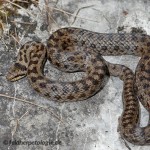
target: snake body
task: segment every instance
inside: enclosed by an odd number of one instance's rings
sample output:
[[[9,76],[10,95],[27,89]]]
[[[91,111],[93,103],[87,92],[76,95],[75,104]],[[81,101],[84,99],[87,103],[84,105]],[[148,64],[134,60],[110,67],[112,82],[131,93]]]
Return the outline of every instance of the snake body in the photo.
[[[150,123],[145,127],[139,127],[140,116],[139,99],[148,112],[150,109],[150,54],[150,36],[143,34],[108,34],[92,32],[84,29],[74,28],[64,28],[56,31],[51,35],[47,42],[47,46],[45,46],[39,42],[29,42],[23,45],[20,50],[15,64],[11,67],[7,76],[7,79],[11,81],[15,81],[27,75],[30,83],[34,89],[43,95],[48,97],[52,100],[61,102],[68,101],[75,101],[87,99],[102,89],[110,75],[118,77],[124,82],[123,99],[124,110],[119,122],[119,130],[122,137],[133,144],[142,145],[150,145]],[[43,68],[47,57],[53,65],[59,69],[66,72],[73,72],[80,71],[85,72],[86,76],[79,80],[71,82],[55,81],[49,79],[43,75]],[[112,64],[104,60],[100,55],[133,55],[140,56],[141,58],[137,67],[135,75],[130,69],[122,65]]]

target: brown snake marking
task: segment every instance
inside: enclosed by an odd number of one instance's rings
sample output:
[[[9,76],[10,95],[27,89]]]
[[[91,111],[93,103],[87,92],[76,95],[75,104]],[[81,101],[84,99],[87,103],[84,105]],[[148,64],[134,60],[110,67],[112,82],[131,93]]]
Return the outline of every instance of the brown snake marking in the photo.
[[[116,76],[120,78],[124,82],[123,97],[123,102],[124,108],[122,116],[119,120],[119,127],[122,138],[134,144],[141,145],[150,145],[150,123],[145,127],[139,127],[140,115],[139,99],[148,112],[150,112],[150,40],[150,36],[142,34],[108,34],[98,33],[76,28],[64,28],[58,30],[51,35],[47,42],[47,48],[41,42],[29,42],[22,46],[19,52],[16,63],[11,68],[6,78],[11,81],[16,81],[27,75],[29,81],[34,89],[43,95],[51,98],[51,100],[55,100],[60,102],[69,101],[75,101],[87,99],[99,91],[105,84],[109,75]],[[71,72],[82,71],[86,73],[86,77],[76,81],[70,82],[54,81],[49,79],[43,75],[43,70],[45,62],[47,57],[53,65],[59,69],[66,72]],[[100,55],[133,55],[140,56],[141,58],[136,69],[135,76],[130,69],[122,65],[112,64],[104,60]]]

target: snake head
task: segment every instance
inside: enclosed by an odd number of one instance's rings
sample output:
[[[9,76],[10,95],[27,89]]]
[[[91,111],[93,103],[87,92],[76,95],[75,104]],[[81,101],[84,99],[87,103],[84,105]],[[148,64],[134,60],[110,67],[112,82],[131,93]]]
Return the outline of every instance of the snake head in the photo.
[[[14,81],[20,80],[22,78],[26,76],[27,72],[27,67],[19,63],[15,63],[9,70],[7,76],[6,74],[6,79],[13,82]]]

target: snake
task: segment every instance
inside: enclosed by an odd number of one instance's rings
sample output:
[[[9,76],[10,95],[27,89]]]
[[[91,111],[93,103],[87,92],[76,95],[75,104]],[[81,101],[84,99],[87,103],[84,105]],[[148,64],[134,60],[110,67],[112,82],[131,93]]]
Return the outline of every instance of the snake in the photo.
[[[123,82],[123,91],[122,95],[123,103],[123,111],[121,116],[119,119],[119,131],[122,138],[131,143],[137,145],[150,145],[150,123],[147,123],[147,126],[143,127],[140,126],[140,101],[147,111],[150,112],[150,36],[145,34],[137,33],[100,33],[91,31],[84,29],[72,27],[65,27],[57,30],[51,34],[47,41],[47,45],[46,46],[42,43],[38,41],[30,41],[24,44],[20,49],[15,63],[10,68],[6,77],[10,81],[16,81],[26,76],[28,79],[31,85],[36,91],[50,99],[59,102],[69,102],[85,100],[99,92],[105,85],[108,80],[109,76],[119,77]],[[82,78],[75,81],[57,81],[49,78],[44,75],[44,65],[48,58],[52,65],[62,71],[70,73],[77,72],[84,72],[85,75]],[[118,56],[120,55],[132,55],[139,56],[140,60],[136,68],[135,73],[130,69],[124,65],[111,63],[105,60],[102,56]]]

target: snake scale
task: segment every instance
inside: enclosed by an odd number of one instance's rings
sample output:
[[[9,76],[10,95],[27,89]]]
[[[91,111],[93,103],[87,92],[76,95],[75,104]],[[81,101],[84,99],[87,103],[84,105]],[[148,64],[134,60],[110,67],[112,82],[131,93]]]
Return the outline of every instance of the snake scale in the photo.
[[[47,46],[39,42],[33,42],[35,41],[28,42],[21,47],[16,61],[7,74],[7,79],[11,81],[15,81],[27,76],[30,83],[34,89],[43,95],[48,97],[52,100],[59,101],[59,102],[84,100],[92,96],[103,88],[109,76],[110,75],[118,77],[124,82],[123,93],[123,103],[124,109],[121,117],[119,120],[119,130],[121,137],[130,142],[137,145],[150,145],[150,123],[145,127],[140,127],[139,123],[140,121],[140,112],[139,99],[148,112],[150,112],[150,36],[143,34],[112,34],[92,32],[84,29],[70,27],[68,28],[63,28],[56,31],[51,35],[47,42]],[[86,76],[79,80],[70,82],[49,80],[43,73],[44,64],[47,59],[57,68],[66,72],[73,72],[80,71],[85,72]],[[128,68],[126,66],[110,63],[103,59],[101,55],[105,56],[108,55],[112,56],[115,55],[133,55],[140,56],[141,58],[137,66],[135,74]]]

